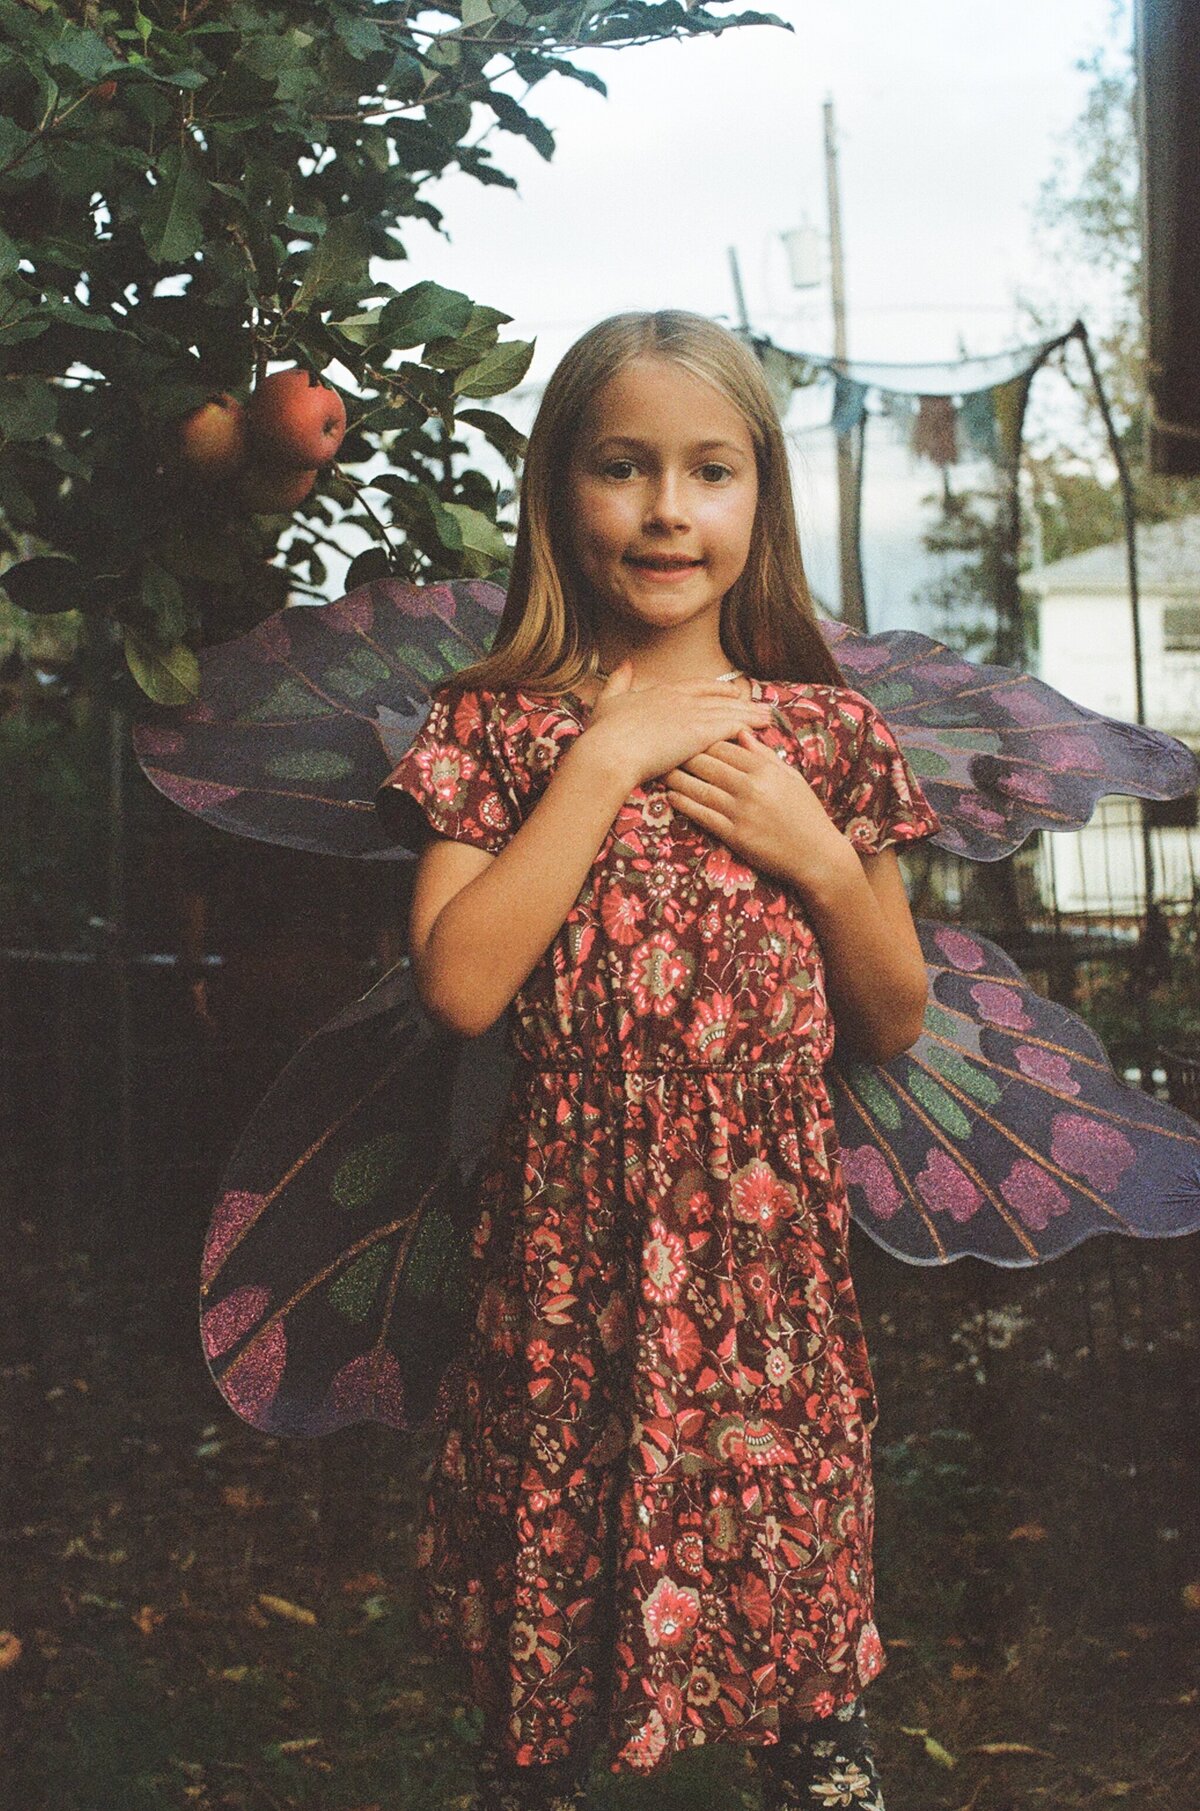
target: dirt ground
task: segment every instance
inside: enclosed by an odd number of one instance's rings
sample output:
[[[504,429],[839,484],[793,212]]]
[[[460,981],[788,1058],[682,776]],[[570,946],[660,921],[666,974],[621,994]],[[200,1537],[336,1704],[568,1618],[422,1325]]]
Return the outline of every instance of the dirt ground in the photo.
[[[159,1208],[92,1240],[70,1232],[53,1202],[24,1204],[5,1248],[12,1307],[2,1327],[6,1496],[0,1662],[6,1802],[25,1811],[292,1811],[467,1811],[477,1724],[458,1680],[421,1650],[408,1599],[413,1525],[431,1444],[369,1426],[317,1442],[260,1437],[228,1412],[206,1373],[196,1337],[195,1279],[203,1220],[182,1227]],[[1200,1803],[1200,1440],[1200,1242],[1101,1238],[1035,1271],[999,1271],[972,1261],[921,1271],[895,1261],[856,1229],[852,1257],[883,1412],[875,1434],[878,1620],[889,1662],[866,1699],[889,1811],[1075,1811],[1121,1804],[1133,1811],[1196,1811]],[[654,1781],[610,1774],[599,1758],[593,1778],[595,1811],[687,1811],[759,1803],[750,1759],[742,1749],[691,1750]]]

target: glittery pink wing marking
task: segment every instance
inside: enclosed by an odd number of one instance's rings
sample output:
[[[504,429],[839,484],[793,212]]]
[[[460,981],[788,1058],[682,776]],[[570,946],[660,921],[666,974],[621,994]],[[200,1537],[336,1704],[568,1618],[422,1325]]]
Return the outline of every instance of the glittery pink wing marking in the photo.
[[[134,750],[149,779],[170,800],[224,830],[286,846],[365,858],[404,858],[412,852],[385,836],[374,808],[375,792],[410,744],[426,716],[430,691],[490,648],[505,595],[496,586],[471,579],[418,587],[384,579],[361,587],[328,606],[298,606],[279,611],[240,639],[200,652],[200,697],[187,709],[158,710],[134,728]]]
[[[839,622],[823,621],[822,629],[848,680],[881,710],[943,826],[931,842],[974,860],[995,860],[1016,850],[1035,829],[1073,830],[1089,820],[1101,795],[1115,793],[1159,800],[1181,797],[1200,787],[1200,761],[1184,744],[1162,732],[1103,716],[1076,704],[1028,674],[1003,666],[974,664],[939,642],[908,629],[867,636]]]
[[[439,1386],[465,1339],[473,1311],[467,1249],[477,1176],[499,1118],[510,1065],[499,1031],[474,1041],[457,1039],[430,1020],[419,1004],[407,965],[403,964],[305,1044],[261,1103],[232,1158],[208,1229],[201,1269],[201,1334],[206,1361],[219,1390],[235,1413],[265,1432],[314,1435],[367,1419],[405,1430],[435,1415]]]
[[[851,1209],[859,1223],[894,1255],[916,1264],[945,1262],[968,1253],[1002,1265],[1026,1265],[1055,1256],[1095,1233],[1111,1231],[1138,1237],[1172,1237],[1200,1228],[1200,1124],[1116,1077],[1097,1038],[1077,1015],[1033,992],[1018,969],[996,945],[978,934],[921,920],[917,923],[929,974],[930,998],[922,1036],[911,1050],[886,1065],[833,1064],[828,1071]]]

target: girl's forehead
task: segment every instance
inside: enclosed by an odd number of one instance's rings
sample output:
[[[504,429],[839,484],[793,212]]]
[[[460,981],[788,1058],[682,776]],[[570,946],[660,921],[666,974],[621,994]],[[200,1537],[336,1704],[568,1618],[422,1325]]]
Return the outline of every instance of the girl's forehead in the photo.
[[[640,439],[672,439],[683,429],[696,438],[720,438],[752,448],[752,434],[740,410],[720,388],[665,357],[643,355],[628,362],[594,391],[582,413],[578,438],[580,442],[623,436]]]

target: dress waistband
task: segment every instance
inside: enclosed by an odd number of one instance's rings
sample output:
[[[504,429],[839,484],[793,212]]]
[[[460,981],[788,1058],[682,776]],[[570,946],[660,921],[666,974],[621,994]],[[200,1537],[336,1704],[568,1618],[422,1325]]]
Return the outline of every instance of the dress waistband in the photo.
[[[528,1056],[518,1051],[514,1052],[517,1061],[527,1070],[541,1074],[575,1074],[638,1075],[679,1074],[694,1079],[709,1075],[778,1073],[785,1076],[794,1073],[812,1074],[822,1072],[827,1061],[814,1051],[798,1049],[772,1060],[721,1064],[669,1061],[632,1061],[611,1057],[596,1057],[581,1052],[572,1054],[570,1060],[550,1062],[539,1056]]]

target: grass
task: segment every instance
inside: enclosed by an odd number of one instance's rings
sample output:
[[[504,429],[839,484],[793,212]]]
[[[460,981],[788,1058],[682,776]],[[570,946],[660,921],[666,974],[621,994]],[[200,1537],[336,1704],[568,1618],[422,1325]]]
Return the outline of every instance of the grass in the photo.
[[[367,1427],[317,1442],[261,1438],[223,1408],[191,1343],[191,1251],[152,1242],[136,1269],[70,1247],[51,1214],[23,1219],[9,1254],[16,1290],[4,1337],[9,1467],[4,1626],[21,1644],[0,1648],[7,1728],[1,1760],[13,1806],[39,1811],[468,1811],[478,1720],[454,1671],[423,1652],[410,1607],[411,1544],[428,1444]],[[889,1811],[1196,1811],[1200,1788],[1195,1412],[1200,1371],[1195,1242],[1099,1241],[1032,1273],[909,1270],[863,1240],[855,1244],[855,1273],[883,1413],[875,1432],[877,1614],[889,1663],[866,1699]],[[749,1755],[720,1744],[688,1753],[651,1781],[593,1769],[595,1811],[716,1811],[759,1802]],[[136,1296],[146,1273],[158,1278],[154,1297]]]

